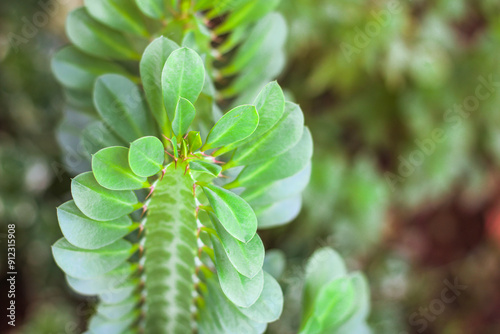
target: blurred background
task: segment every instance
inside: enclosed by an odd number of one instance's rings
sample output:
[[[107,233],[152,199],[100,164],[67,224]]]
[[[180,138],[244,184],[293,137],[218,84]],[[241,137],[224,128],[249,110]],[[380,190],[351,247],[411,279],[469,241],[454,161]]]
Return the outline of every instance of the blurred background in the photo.
[[[282,249],[288,258],[283,284],[286,288],[287,302],[282,319],[269,327],[269,333],[294,333],[296,301],[305,261],[317,247],[331,246],[342,254],[351,269],[364,271],[369,279],[372,291],[372,310],[370,322],[374,333],[387,334],[433,333],[446,334],[499,334],[500,327],[500,2],[496,0],[291,0],[282,2],[281,8],[290,26],[287,67],[278,81],[302,107],[315,141],[315,152],[311,182],[305,194],[303,211],[292,224],[262,233],[267,247]],[[14,333],[81,333],[92,310],[93,300],[77,296],[67,287],[63,275],[52,259],[50,247],[61,235],[57,222],[55,207],[68,198],[70,175],[64,169],[56,131],[62,115],[64,97],[50,70],[50,60],[55,51],[67,43],[64,31],[64,21],[68,11],[82,4],[77,0],[0,1],[0,201],[0,247],[5,248],[6,224],[16,223],[17,257],[17,319]],[[454,286],[456,298],[443,304],[443,290]],[[51,15],[45,19],[38,14],[50,5]],[[4,318],[0,324],[0,333],[10,331]],[[1,276],[6,272],[3,258],[0,262]],[[7,300],[6,295],[1,293],[2,310]],[[1,277],[3,288],[7,277]]]

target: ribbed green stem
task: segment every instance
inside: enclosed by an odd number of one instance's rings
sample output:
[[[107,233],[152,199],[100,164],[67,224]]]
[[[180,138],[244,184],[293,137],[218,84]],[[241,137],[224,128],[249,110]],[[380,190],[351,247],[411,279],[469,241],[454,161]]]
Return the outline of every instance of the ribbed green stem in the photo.
[[[146,224],[145,258],[146,292],[146,333],[163,334],[186,334],[192,332],[191,324],[192,318],[191,306],[194,288],[193,277],[195,270],[195,259],[197,248],[195,208],[195,202],[192,191],[193,181],[189,175],[184,175],[184,166],[178,165],[176,170],[172,163],[167,170],[164,178],[157,183],[152,199],[148,207],[149,212]]]

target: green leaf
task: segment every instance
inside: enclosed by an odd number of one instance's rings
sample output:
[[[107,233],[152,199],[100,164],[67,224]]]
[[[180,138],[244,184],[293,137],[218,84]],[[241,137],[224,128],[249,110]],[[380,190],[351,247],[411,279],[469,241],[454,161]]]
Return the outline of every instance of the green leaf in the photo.
[[[70,89],[81,90],[91,92],[98,76],[108,73],[113,73],[125,75],[129,75],[125,69],[114,63],[88,55],[80,51],[75,46],[68,46],[57,52],[51,62],[52,71],[59,82]]]
[[[234,181],[227,185],[226,188],[239,187],[250,187],[262,184],[268,184],[272,182],[292,176],[305,168],[310,161],[312,156],[313,147],[312,138],[309,130],[306,127],[302,134],[302,139],[286,152],[259,164],[253,164],[245,167]]]
[[[122,217],[111,221],[97,221],[89,218],[80,211],[73,201],[68,201],[57,208],[57,214],[60,227],[65,238],[72,244],[80,248],[89,249],[95,249],[103,247],[110,244],[128,234],[140,226],[140,224],[133,224],[131,219],[127,216]]]
[[[252,239],[256,232],[257,226],[257,220],[255,215],[249,204],[232,192],[214,185],[208,185],[203,187],[204,192],[214,210],[217,217],[226,230],[234,237],[239,240],[246,243]]]
[[[223,76],[232,76],[247,69],[254,68],[257,64],[268,63],[270,58],[285,45],[287,34],[287,25],[283,16],[277,13],[271,13],[257,23],[246,36],[244,40],[238,48],[234,57],[232,57],[228,65],[220,70]]]
[[[168,9],[166,5],[166,1],[162,0],[135,0],[136,4],[143,13],[151,18],[160,20],[165,18],[167,13],[168,13]]]
[[[212,213],[210,217],[216,229],[222,245],[230,261],[234,267],[240,274],[250,278],[254,277],[261,271],[264,260],[265,253],[264,246],[257,232],[252,239],[248,243],[244,243],[236,239],[228,233],[216,217]]]
[[[249,1],[246,5],[242,6],[231,12],[226,20],[214,30],[216,34],[224,34],[239,26],[242,26],[256,21],[277,7],[281,0],[258,0],[256,1]]]
[[[199,131],[190,131],[188,134],[187,140],[189,145],[190,152],[194,152],[201,148],[202,144],[201,136]]]
[[[191,170],[195,171],[209,174],[215,177],[218,177],[222,169],[219,165],[214,164],[204,161],[200,160],[197,160],[189,162],[189,166]]]
[[[175,119],[175,110],[180,97],[182,97],[194,104],[203,88],[205,77],[205,70],[203,62],[199,55],[193,50],[184,47],[172,52],[168,58],[163,69],[162,78],[163,98],[168,117],[171,120]]]
[[[91,295],[106,294],[110,292],[114,292],[122,289],[121,286],[128,285],[131,276],[137,272],[138,265],[128,262],[124,262],[114,269],[102,275],[89,279],[82,279],[73,277],[66,275],[66,279],[71,288],[77,292],[84,295]]]
[[[147,37],[149,34],[146,28],[144,20],[140,13],[138,11],[134,0],[85,0],[84,4],[89,14],[95,19],[103,24],[120,31]]]
[[[70,40],[82,51],[100,58],[110,58],[120,60],[140,60],[140,54],[132,47],[132,43],[121,33],[98,22],[90,16],[85,8],[79,8],[69,13],[66,23],[66,32]]]
[[[140,279],[127,279],[123,284],[116,288],[99,294],[99,299],[103,302],[109,304],[114,304],[119,303],[129,298],[134,295],[141,283]]]
[[[256,138],[270,130],[281,118],[285,109],[285,100],[283,92],[278,83],[274,81],[265,86],[258,96],[255,101],[255,105],[259,115],[259,123],[257,128],[249,139]]]
[[[96,250],[85,250],[74,246],[68,242],[65,238],[61,238],[52,246],[53,256],[58,266],[67,274],[75,278],[87,279],[99,276],[108,272],[117,267],[132,255],[136,251],[138,247],[133,245],[127,241],[121,239],[111,244]]]
[[[97,313],[109,319],[119,319],[131,313],[138,305],[140,300],[136,295],[132,297],[127,299],[119,303],[113,304],[99,303],[97,309]]]
[[[167,38],[160,36],[153,41],[144,51],[140,64],[140,69],[141,77],[147,99],[153,114],[161,128],[164,132],[167,122],[167,116],[165,106],[163,102],[163,96],[161,87],[162,79],[162,72],[166,61],[173,51],[177,50],[179,47],[176,43]]]
[[[303,298],[303,317],[304,319],[308,318],[313,311],[314,303],[322,287],[332,281],[347,275],[346,265],[340,255],[330,248],[324,248],[316,251],[308,261],[306,268],[305,284]]]
[[[95,178],[100,185],[108,189],[115,190],[135,190],[148,187],[148,184],[145,177],[139,177],[133,172],[128,163],[129,149],[125,147],[114,146],[103,149],[97,152],[92,158],[92,168]]]
[[[258,226],[260,229],[276,227],[287,223],[291,221],[297,217],[300,212],[302,204],[302,199],[300,194],[296,196],[282,201],[276,202],[266,207],[262,208],[256,208],[255,211],[258,221]]]
[[[164,147],[162,143],[158,138],[152,136],[148,136],[138,139],[131,143],[128,158],[129,164],[133,172],[140,176],[147,177],[157,174],[163,167],[163,163],[165,159]]]
[[[314,311],[312,317],[317,319],[323,329],[327,332],[329,332],[336,328],[348,319],[352,315],[355,297],[355,292],[350,278],[346,277],[332,281],[322,288],[314,303]]]
[[[122,138],[127,142],[131,142],[141,137],[155,133],[152,119],[147,106],[138,87],[131,81],[125,77],[114,74],[107,74],[98,78],[95,85],[94,94],[94,103],[99,113],[105,122]]]
[[[229,333],[261,334],[265,332],[267,325],[266,323],[260,323],[252,320],[246,316],[228,299],[220,288],[220,284],[215,274],[209,273],[209,277],[201,278],[206,284],[207,288],[202,293],[203,298],[197,300],[198,317],[197,321],[199,334]],[[215,305],[218,307],[213,307]]]
[[[85,127],[81,134],[83,146],[89,155],[92,155],[98,151],[104,148],[112,146],[122,146],[127,143],[122,139],[117,137],[110,129],[108,125],[100,121],[95,121]]]
[[[72,181],[71,186],[71,190],[76,206],[87,216],[92,219],[102,221],[110,221],[121,217],[132,212],[141,207],[135,195],[132,191],[115,191],[104,188],[97,182],[92,172],[86,172],[75,177]]]
[[[189,127],[194,119],[196,112],[195,108],[192,103],[188,100],[182,97],[180,97],[176,107],[175,114],[172,124],[172,128],[175,135],[184,135],[188,131]]]
[[[238,272],[233,266],[219,241],[214,237],[212,237],[212,241],[215,255],[216,268],[222,290],[229,300],[233,302],[236,305],[242,307],[249,307],[255,303],[263,291],[264,281],[263,271],[261,269],[253,278],[249,278],[238,273]]]
[[[282,117],[271,129],[255,139],[238,148],[235,153],[230,162],[231,166],[253,164],[267,160],[287,151],[291,148],[301,139],[304,127],[304,121],[303,114],[299,106],[290,102],[286,102],[285,107],[285,111]]]
[[[264,272],[264,283],[263,290],[260,296],[254,304],[247,308],[238,307],[239,311],[254,321],[262,323],[268,323],[276,321],[280,318],[283,307],[283,294],[280,286],[276,280],[268,273]]]
[[[214,126],[210,131],[207,137],[205,144],[202,149],[202,151],[213,148],[220,147],[231,144],[235,147],[234,143],[240,142],[252,134],[258,126],[259,120],[259,116],[255,107],[251,105],[244,105],[235,108],[226,113]]]
[[[272,203],[281,201],[299,195],[305,189],[309,182],[311,173],[311,161],[301,171],[287,178],[276,181],[268,185],[259,185],[245,189],[240,195],[247,202],[255,209],[255,207],[268,205]]]
[[[89,321],[89,330],[94,334],[131,334],[127,330],[136,320],[141,312],[138,309],[133,316],[128,316],[125,318],[117,320],[111,320],[104,317],[99,314],[95,314]]]

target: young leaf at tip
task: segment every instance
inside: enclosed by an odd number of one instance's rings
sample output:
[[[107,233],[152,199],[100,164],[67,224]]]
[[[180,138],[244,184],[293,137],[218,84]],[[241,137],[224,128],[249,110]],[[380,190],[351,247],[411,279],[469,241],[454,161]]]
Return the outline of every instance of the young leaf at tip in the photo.
[[[202,90],[205,80],[205,70],[203,62],[201,58],[194,50],[184,47],[172,52],[165,63],[162,73],[162,84],[163,98],[168,118],[172,122],[175,118],[175,114],[178,101],[182,97],[194,104]]]
[[[182,97],[180,97],[176,107],[175,114],[174,118],[172,122],[172,129],[175,135],[182,135],[186,133],[195,117],[196,112],[195,108],[192,103],[188,100]]]

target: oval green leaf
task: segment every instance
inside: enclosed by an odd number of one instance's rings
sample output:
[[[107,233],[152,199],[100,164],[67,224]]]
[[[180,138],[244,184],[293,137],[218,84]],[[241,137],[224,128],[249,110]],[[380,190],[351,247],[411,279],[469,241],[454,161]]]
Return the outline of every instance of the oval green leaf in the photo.
[[[92,172],[86,172],[75,177],[71,183],[71,192],[76,206],[87,216],[92,219],[102,221],[108,221],[116,219],[128,214],[141,207],[133,191],[115,191],[104,188],[97,182]]]
[[[255,139],[238,148],[229,163],[232,166],[253,164],[268,160],[287,151],[291,148],[301,139],[304,127],[304,117],[302,111],[299,106],[288,101],[285,105],[285,111],[280,119],[271,129]]]
[[[165,159],[164,147],[162,143],[158,138],[152,136],[148,136],[136,140],[131,144],[128,157],[129,164],[133,172],[140,176],[147,177],[157,174],[163,167],[163,163]]]
[[[150,108],[160,127],[164,132],[167,124],[167,116],[165,106],[163,102],[163,95],[161,87],[162,79],[162,72],[166,61],[173,51],[177,50],[179,47],[176,43],[166,37],[160,36],[148,45],[144,52],[140,64],[140,73],[144,89]]]
[[[242,275],[251,278],[260,272],[264,263],[265,251],[262,241],[257,233],[254,236],[248,243],[244,243],[236,239],[226,231],[217,218],[212,214],[209,215],[215,227],[221,243],[229,259],[237,271]]]
[[[154,134],[153,120],[139,88],[131,81],[124,76],[113,74],[106,74],[97,79],[94,90],[94,103],[99,113],[105,122],[122,138],[127,142],[131,142],[141,137]]]
[[[80,211],[73,201],[68,201],[57,208],[57,214],[60,227],[65,238],[72,244],[80,248],[87,249],[97,249],[112,243],[133,231],[141,225],[133,223],[129,216],[125,216],[111,221],[97,221],[89,218]]]
[[[234,148],[238,145],[236,143],[240,142],[251,135],[255,130],[259,123],[259,116],[255,107],[251,105],[243,105],[235,108],[226,113],[214,126],[210,131],[207,137],[206,142],[202,149],[202,151],[209,149],[232,144],[231,147]]]
[[[100,23],[92,18],[88,13],[86,9],[82,7],[70,12],[66,21],[66,32],[69,39],[82,51],[100,58],[110,58],[120,60],[136,60],[140,59],[140,54],[131,46],[133,45],[123,34]]]
[[[145,23],[143,18],[139,12],[134,0],[85,0],[84,4],[87,10],[92,17],[103,24],[120,31],[147,37],[149,34],[145,26]]]
[[[57,52],[51,62],[52,71],[59,82],[70,89],[81,90],[91,92],[98,76],[108,73],[112,73],[128,75],[127,71],[117,64],[85,54],[73,46],[68,46]]]
[[[115,146],[103,149],[97,152],[92,158],[92,168],[95,178],[100,185],[108,189],[115,190],[135,190],[148,187],[147,179],[136,175],[129,166],[129,149],[125,147]]]
[[[136,251],[138,247],[133,245],[127,241],[121,239],[105,247],[95,250],[85,250],[77,247],[69,243],[65,238],[60,238],[52,247],[53,255],[57,264],[66,274],[75,278],[88,279],[100,276],[114,269],[124,262]]]
[[[191,102],[185,98],[181,97],[178,102],[176,108],[175,115],[172,124],[172,128],[175,135],[184,135],[188,131],[189,127],[194,119],[196,114],[195,108]]]
[[[214,237],[212,237],[213,246],[214,248],[216,268],[222,290],[229,300],[237,306],[244,307],[249,307],[257,301],[263,291],[264,281],[264,277],[262,269],[252,278],[249,278],[238,273],[231,262],[219,241]]]
[[[162,84],[163,98],[168,117],[171,121],[175,119],[175,112],[180,96],[194,104],[203,88],[205,77],[205,70],[203,62],[201,58],[196,52],[188,48],[184,47],[172,52],[165,63],[162,73]]]
[[[245,243],[251,240],[255,235],[257,228],[257,219],[250,205],[243,200],[243,199],[232,192],[214,185],[208,185],[203,187],[203,190],[223,227],[235,238]]]

